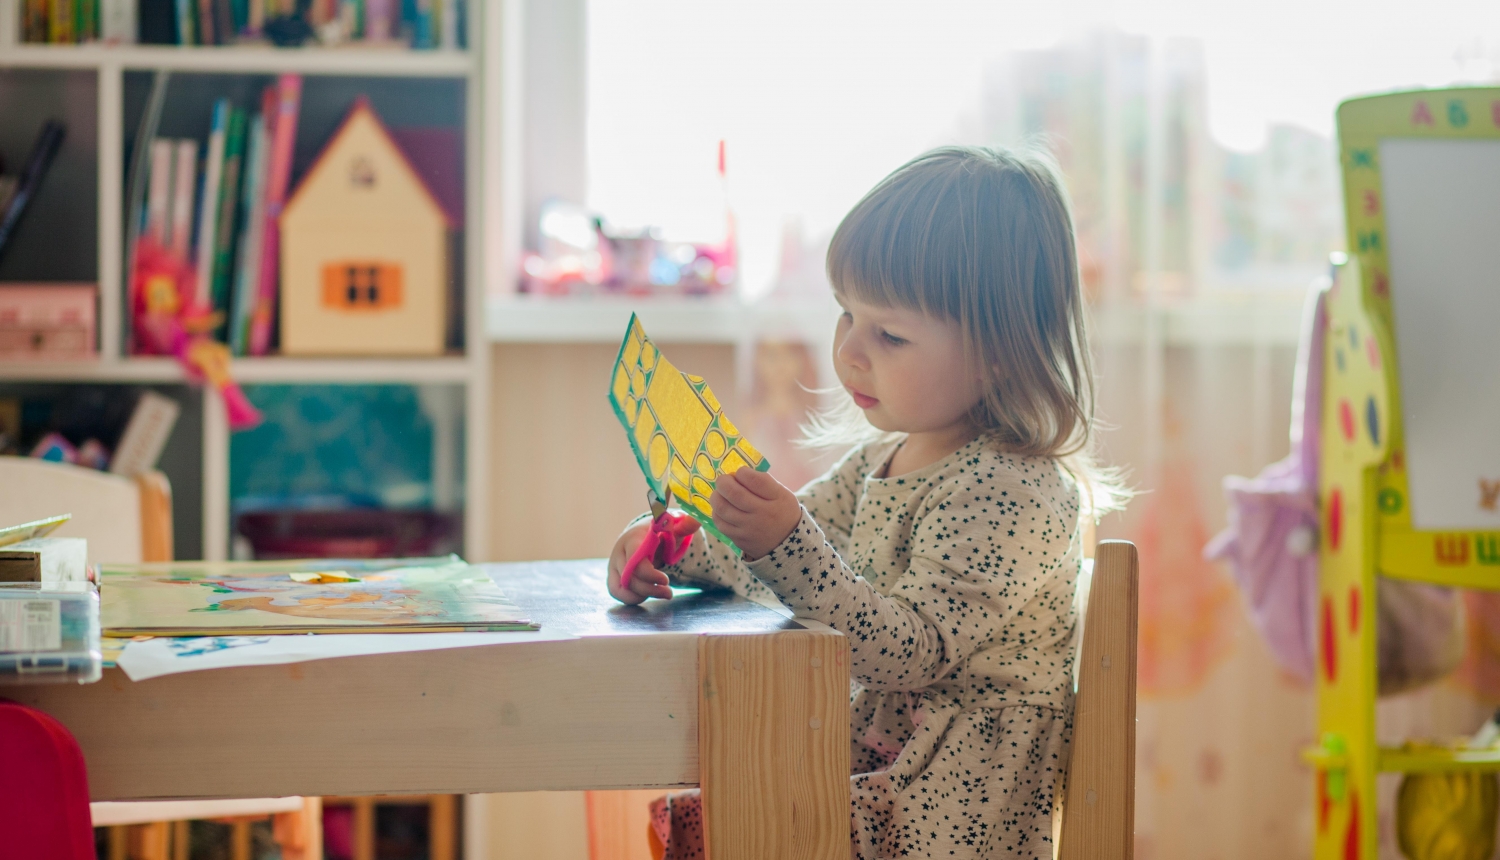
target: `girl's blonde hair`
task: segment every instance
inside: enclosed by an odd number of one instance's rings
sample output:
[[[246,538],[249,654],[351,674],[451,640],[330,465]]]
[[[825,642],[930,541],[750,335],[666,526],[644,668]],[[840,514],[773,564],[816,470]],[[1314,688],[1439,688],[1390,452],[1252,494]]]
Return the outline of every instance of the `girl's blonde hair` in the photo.
[[[970,364],[981,374],[984,392],[970,419],[1009,453],[1057,458],[1080,481],[1094,514],[1116,507],[1121,496],[1115,475],[1094,465],[1094,383],[1071,212],[1059,170],[1046,154],[983,147],[945,146],[920,155],[883,179],[846,215],[831,240],[826,269],[835,292],[873,304],[911,309],[959,323]],[[864,441],[881,436],[850,402],[817,416],[807,429],[811,444]]]

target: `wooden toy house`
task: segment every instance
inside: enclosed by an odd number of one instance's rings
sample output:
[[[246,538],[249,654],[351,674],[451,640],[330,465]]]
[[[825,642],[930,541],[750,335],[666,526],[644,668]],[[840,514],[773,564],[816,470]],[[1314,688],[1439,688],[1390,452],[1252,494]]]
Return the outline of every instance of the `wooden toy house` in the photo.
[[[444,352],[450,274],[449,235],[455,223],[369,104],[362,97],[355,102],[289,200],[281,216],[281,350],[287,355],[436,355]]]

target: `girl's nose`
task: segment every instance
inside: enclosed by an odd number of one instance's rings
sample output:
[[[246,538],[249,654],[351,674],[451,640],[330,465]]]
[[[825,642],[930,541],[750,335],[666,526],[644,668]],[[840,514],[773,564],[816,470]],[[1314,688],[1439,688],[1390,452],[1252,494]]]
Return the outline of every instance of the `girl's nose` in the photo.
[[[845,332],[836,347],[836,358],[846,365],[859,370],[869,370],[868,356],[857,333],[852,329]]]

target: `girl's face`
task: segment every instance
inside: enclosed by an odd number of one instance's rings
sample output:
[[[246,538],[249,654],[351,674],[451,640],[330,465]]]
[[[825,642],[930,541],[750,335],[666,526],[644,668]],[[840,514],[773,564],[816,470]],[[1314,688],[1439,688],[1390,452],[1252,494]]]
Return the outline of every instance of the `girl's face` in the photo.
[[[963,349],[961,330],[956,323],[913,310],[863,303],[852,295],[836,295],[844,311],[836,327],[833,361],[839,378],[873,426],[883,431],[916,434],[950,431],[967,426],[970,412],[982,395],[978,374],[969,368]]]

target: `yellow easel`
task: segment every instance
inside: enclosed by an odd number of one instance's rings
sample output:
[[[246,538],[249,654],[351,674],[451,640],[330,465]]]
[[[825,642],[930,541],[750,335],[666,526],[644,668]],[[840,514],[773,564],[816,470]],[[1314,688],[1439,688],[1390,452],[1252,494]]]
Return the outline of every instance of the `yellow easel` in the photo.
[[[1500,590],[1500,531],[1419,531],[1412,526],[1391,295],[1401,284],[1392,285],[1381,156],[1382,142],[1394,139],[1500,139],[1500,88],[1468,88],[1400,93],[1352,100],[1339,106],[1338,120],[1350,262],[1338,268],[1327,299],[1329,326],[1325,340],[1320,483],[1320,584],[1317,623],[1319,649],[1317,675],[1319,745],[1303,752],[1317,775],[1314,793],[1315,860],[1363,860],[1377,855],[1376,773],[1500,769],[1500,751],[1407,751],[1376,746],[1375,709],[1377,686],[1375,575],[1462,587]]]

